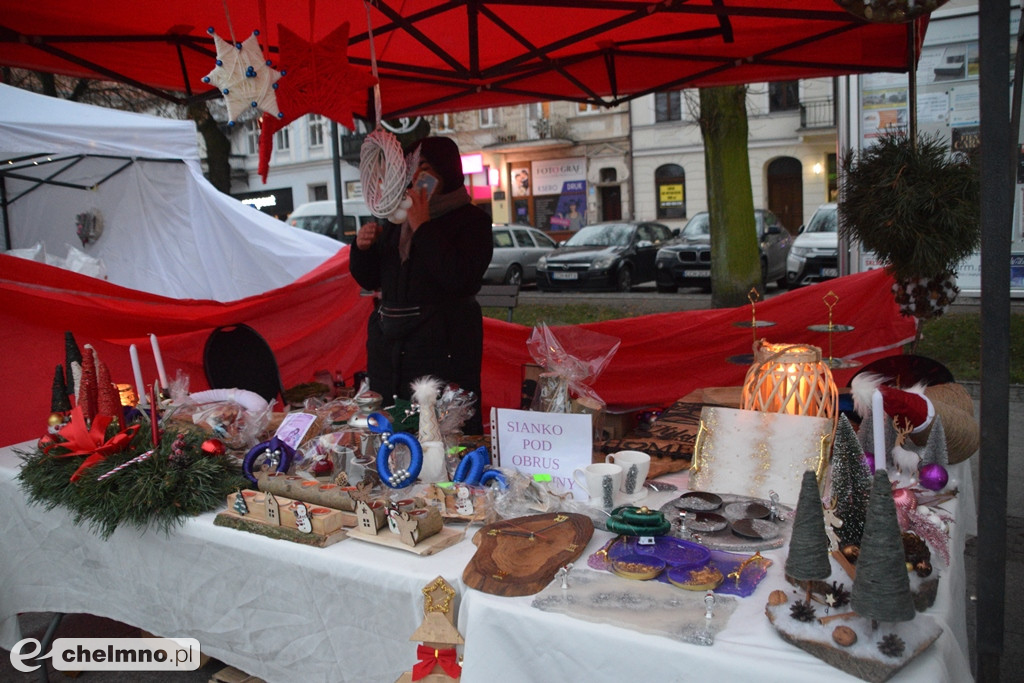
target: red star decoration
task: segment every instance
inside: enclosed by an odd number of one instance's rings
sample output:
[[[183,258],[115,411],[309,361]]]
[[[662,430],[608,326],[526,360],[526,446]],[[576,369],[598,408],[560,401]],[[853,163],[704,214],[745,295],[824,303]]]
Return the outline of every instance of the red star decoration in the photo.
[[[278,25],[279,45],[283,77],[278,81],[277,101],[281,116],[277,117],[264,114],[261,121],[259,172],[265,183],[269,167],[273,134],[289,123],[308,113],[320,114],[349,128],[354,128],[352,112],[360,102],[365,101],[366,91],[377,82],[370,72],[351,66],[347,57],[349,23],[345,22],[317,43],[304,40],[283,25]]]

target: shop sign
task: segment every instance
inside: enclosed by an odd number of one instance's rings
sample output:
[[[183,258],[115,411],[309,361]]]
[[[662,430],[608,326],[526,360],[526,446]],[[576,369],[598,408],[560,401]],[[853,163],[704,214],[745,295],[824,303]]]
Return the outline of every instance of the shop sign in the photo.
[[[574,479],[573,472],[578,468],[583,468],[592,463],[592,440],[593,436],[592,417],[587,414],[555,413],[495,408],[492,414],[492,431],[498,466],[515,468],[528,475],[550,475],[552,490],[572,493],[575,499],[585,501],[589,496]]]

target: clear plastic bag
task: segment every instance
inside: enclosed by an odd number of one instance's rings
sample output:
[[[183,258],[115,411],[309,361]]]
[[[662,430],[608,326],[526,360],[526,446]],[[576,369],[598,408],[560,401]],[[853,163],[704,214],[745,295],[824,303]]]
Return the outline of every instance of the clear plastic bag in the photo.
[[[602,410],[605,403],[590,386],[607,366],[621,344],[621,339],[575,326],[550,328],[543,322],[533,329],[527,344],[528,349],[535,362],[544,368],[531,409],[547,412],[573,412],[569,398],[579,398],[595,410]]]

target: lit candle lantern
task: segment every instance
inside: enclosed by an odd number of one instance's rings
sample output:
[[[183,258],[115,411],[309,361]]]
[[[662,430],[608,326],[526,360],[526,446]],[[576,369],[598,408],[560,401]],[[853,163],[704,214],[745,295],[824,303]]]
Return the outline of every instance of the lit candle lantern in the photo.
[[[760,340],[755,344],[753,365],[748,371],[743,385],[741,405],[742,409],[830,418],[834,421],[838,419],[838,391],[827,363],[822,361],[820,348],[802,344],[775,344]]]

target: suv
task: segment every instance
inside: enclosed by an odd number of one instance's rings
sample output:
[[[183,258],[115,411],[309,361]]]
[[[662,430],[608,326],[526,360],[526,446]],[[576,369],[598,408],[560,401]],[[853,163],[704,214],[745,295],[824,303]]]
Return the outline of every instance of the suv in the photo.
[[[787,285],[792,288],[833,278],[838,276],[838,252],[837,203],[829,203],[819,206],[806,226],[802,226],[798,235],[794,240],[787,261]]]
[[[656,282],[658,291],[667,293],[676,292],[680,286],[697,286],[706,291],[711,291],[711,273],[710,220],[708,211],[694,214],[683,229],[677,242],[663,247],[658,251],[656,259]],[[761,255],[762,282],[776,281],[782,287],[786,282],[786,261],[792,239],[789,233],[771,211],[758,209],[754,213]]]

